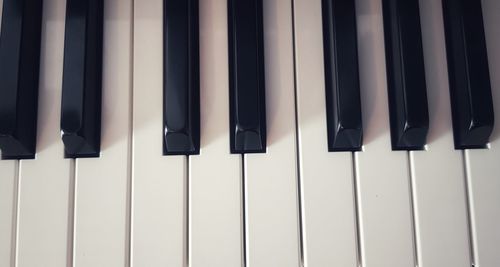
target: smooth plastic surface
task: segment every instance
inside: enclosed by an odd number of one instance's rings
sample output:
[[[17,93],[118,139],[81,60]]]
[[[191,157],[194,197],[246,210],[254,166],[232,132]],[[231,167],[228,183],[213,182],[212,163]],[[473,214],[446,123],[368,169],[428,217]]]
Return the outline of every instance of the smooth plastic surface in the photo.
[[[481,1],[469,0],[443,0],[443,15],[445,30],[450,90],[455,145],[455,149],[485,148],[487,144],[494,125],[494,115],[486,45],[481,4]]]
[[[359,83],[357,34],[355,4],[353,0],[322,0],[324,59],[327,118],[328,140],[328,147],[329,151],[360,151],[362,144],[362,131],[361,108]]]
[[[132,0],[106,0],[104,8],[103,87],[103,118],[102,153],[100,158],[77,158],[75,166],[75,188],[73,258],[73,266],[96,266],[117,267],[128,266],[129,261],[130,235],[130,203],[131,165],[132,117],[131,106],[132,82],[131,78],[132,72]],[[159,142],[159,151],[161,151],[161,142]],[[161,122],[156,128],[161,129]],[[162,138],[159,132],[158,138]]]
[[[428,137],[428,143],[424,151],[410,151],[410,157],[413,201],[414,205],[414,211],[416,250],[418,266],[423,267],[440,267],[444,266],[471,267],[471,250],[469,240],[467,204],[464,164],[462,152],[454,149],[451,112],[447,72],[446,53],[442,15],[442,6],[440,1],[430,0],[420,1],[420,9],[422,28],[422,38],[424,51],[430,121]]]
[[[244,237],[243,228],[242,181],[242,156],[238,154],[231,154],[229,144],[230,138],[228,101],[229,97],[228,60],[228,33],[227,0],[205,0],[200,2],[200,37],[201,125],[201,147],[200,156],[189,156],[189,185],[188,226],[189,232],[188,247],[186,251],[190,267],[243,266],[244,258],[243,243]]]
[[[184,155],[199,154],[200,135],[199,130],[200,119],[199,102],[199,19],[198,0],[164,0],[164,16],[163,67],[163,88],[164,144],[164,155]]]
[[[71,242],[73,235],[73,202],[74,164],[73,160],[64,158],[64,146],[61,140],[59,127],[61,102],[65,18],[65,0],[44,0],[43,10],[41,55],[37,145],[38,149],[36,160],[21,160],[20,167],[17,244],[17,267],[46,266],[61,267],[66,266],[72,259],[73,248]]]
[[[134,17],[127,16],[131,10],[123,10],[122,16],[134,20],[133,27],[134,33],[133,40],[133,97],[132,102],[133,108],[133,145],[132,166],[131,233],[130,266],[167,266],[178,267],[186,265],[186,234],[187,230],[186,215],[187,210],[186,201],[187,160],[186,156],[163,156],[163,77],[163,0],[150,0],[148,1],[134,1]],[[122,40],[127,43],[125,35]],[[118,0],[115,5],[121,6]]]
[[[422,150],[425,144],[429,125],[429,118],[424,64],[418,0],[382,0],[383,9],[386,63],[387,71],[387,79],[392,146],[393,150]]]
[[[101,105],[102,71],[103,15],[103,0],[91,0],[87,1],[73,0],[68,0],[66,6],[66,19],[64,53],[63,87],[61,110],[61,134],[65,147],[66,156],[70,158],[89,157],[98,157],[100,152],[101,130]]]
[[[303,262],[304,266],[340,266],[353,267],[357,266],[356,214],[355,210],[354,179],[352,153],[348,152],[329,153],[327,133],[324,79],[323,60],[323,37],[321,16],[322,12],[321,0],[294,0],[294,6],[295,50],[297,107],[298,147],[300,170],[300,189]]]
[[[244,155],[244,162],[246,246],[246,266],[273,267],[278,266],[297,267],[301,266],[300,247],[298,187],[298,178],[295,118],[293,36],[292,2],[279,0],[264,0],[263,5],[265,61],[266,85],[266,100],[267,120],[274,123],[269,125],[267,136],[268,143],[267,154],[252,154]]]
[[[2,29],[0,37],[0,148],[2,152],[2,159],[31,159],[35,158],[36,142],[38,92],[40,47],[42,8],[42,0],[3,0]]]
[[[355,152],[355,167],[358,226],[361,265],[365,267],[384,267],[388,266],[407,267],[415,267],[414,247],[410,190],[409,167],[408,153],[404,151],[392,151],[391,142],[386,76],[385,69],[383,24],[382,11],[382,1],[364,0],[358,0],[356,3],[357,11],[361,92],[363,111],[364,144],[362,152]]]
[[[491,137],[491,141],[488,149],[465,150],[469,207],[470,225],[473,253],[472,252],[474,266],[500,266],[500,254],[498,250],[500,243],[500,210],[498,204],[500,201],[500,166],[499,162],[500,156],[500,115],[495,117],[495,125]],[[484,15],[484,27],[486,35],[486,43],[488,51],[489,66],[491,78],[493,105],[495,111],[497,115],[500,109],[500,28],[497,26],[500,25],[500,2],[496,0],[483,0],[482,10]]]
[[[263,0],[228,0],[228,22],[229,78],[230,134],[230,143],[231,153],[266,153],[266,123],[265,90],[264,54],[263,35]]]

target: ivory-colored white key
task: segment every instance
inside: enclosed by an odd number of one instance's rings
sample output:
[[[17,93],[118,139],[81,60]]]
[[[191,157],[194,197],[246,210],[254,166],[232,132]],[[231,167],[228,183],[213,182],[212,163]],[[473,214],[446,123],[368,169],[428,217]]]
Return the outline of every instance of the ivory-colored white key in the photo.
[[[133,136],[132,220],[132,230],[131,265],[136,267],[145,266],[167,266],[178,267],[185,266],[186,236],[187,225],[185,212],[187,212],[186,199],[187,160],[185,156],[162,156],[163,94],[163,0],[134,1],[134,53]]]
[[[246,266],[262,267],[267,266],[300,266],[299,241],[299,223],[297,154],[296,143],[293,57],[293,42],[292,9],[291,1],[269,0],[263,2],[264,49],[265,69],[267,132],[267,153],[259,154],[244,154],[244,166],[246,234]]]
[[[103,65],[101,154],[99,158],[85,158],[76,160],[75,191],[74,254],[74,266],[79,267],[89,266],[98,267],[126,266],[129,262],[129,200],[131,148],[131,107],[132,43],[132,0],[110,0],[104,2],[104,22]]]
[[[300,161],[300,170],[302,217],[302,241],[304,266],[341,266],[352,267],[357,266],[356,228],[354,196],[352,152],[328,152],[326,121],[323,45],[321,11],[321,0],[294,0],[295,47],[297,106],[297,114]]]
[[[500,201],[500,73],[500,29],[498,26],[500,23],[500,2],[495,0],[483,0],[482,5],[489,65],[495,117],[495,128],[490,138],[490,143],[489,149],[465,150],[469,204],[471,233],[472,237],[473,257],[474,266],[481,267],[489,267],[500,266],[500,210],[498,204]]]
[[[18,166],[19,164],[17,160],[1,161],[0,159],[0,266],[14,266],[16,249],[15,251],[17,220],[17,207],[18,185]]]
[[[462,152],[454,149],[449,89],[448,84],[446,52],[444,35],[442,5],[441,1],[427,0],[420,0],[420,9],[427,87],[430,123],[426,151],[410,151],[413,196],[418,266],[426,267],[456,266],[461,267],[471,266],[466,199],[465,177]]]
[[[381,1],[363,0],[356,0],[358,31],[359,58],[364,138],[363,152],[355,152],[356,175],[361,261],[363,267],[408,267],[415,266],[409,175],[408,153],[403,151],[392,151],[391,147],[385,62],[384,39]]]
[[[72,263],[72,231],[74,166],[74,160],[64,158],[64,148],[60,133],[60,125],[62,81],[66,5],[64,0],[45,0],[43,8],[41,56],[39,90],[37,145],[36,160],[22,160],[20,166],[20,178],[18,218],[17,266],[66,266]]]
[[[240,155],[231,155],[229,149],[229,140],[228,51],[227,28],[227,9],[226,0],[208,0],[200,2],[200,80],[201,150],[199,155],[189,157],[189,264],[193,267],[234,267],[243,265],[242,236],[241,170],[242,161]]]

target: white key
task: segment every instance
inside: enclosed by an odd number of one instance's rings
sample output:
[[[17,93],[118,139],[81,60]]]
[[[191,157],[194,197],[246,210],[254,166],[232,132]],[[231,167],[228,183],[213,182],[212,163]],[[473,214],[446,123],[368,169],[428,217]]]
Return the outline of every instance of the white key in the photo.
[[[102,267],[124,266],[128,264],[129,238],[129,186],[130,180],[131,120],[130,103],[132,66],[131,65],[132,47],[131,43],[132,21],[132,1],[116,0],[105,1],[104,14],[103,76],[101,154],[100,158],[76,159],[75,198],[75,211],[74,266],[79,267],[87,266]]]
[[[327,137],[323,59],[322,19],[321,0],[294,0],[296,77],[297,108],[299,135],[300,169],[301,188],[303,260],[305,266],[357,266],[356,229],[353,178],[353,162],[351,153],[328,153]]]
[[[14,266],[16,257],[16,239],[17,217],[18,183],[18,166],[19,164],[17,160],[0,160],[0,266]]]
[[[163,0],[151,0],[147,1],[134,1],[134,84],[133,105],[134,109],[133,120],[133,154],[132,241],[132,266],[169,266],[176,267],[185,266],[186,236],[187,224],[185,220],[187,208],[185,203],[186,197],[187,161],[185,156],[163,156],[162,130],[163,118]]]
[[[189,171],[189,262],[192,267],[226,267],[241,266],[243,262],[242,246],[241,173],[241,155],[231,155],[229,149],[228,55],[227,24],[227,11],[226,0],[208,0],[200,2],[200,48],[201,136],[201,151],[199,156],[190,156]]]
[[[267,154],[248,154],[244,155],[245,163],[245,176],[246,252],[247,266],[284,266],[291,267],[300,265],[299,242],[299,220],[298,191],[297,162],[295,130],[295,116],[293,55],[292,10],[290,1],[271,0],[263,2],[265,70],[266,83],[267,147]]]
[[[443,22],[442,5],[440,1],[428,0],[420,0],[420,8],[427,87],[430,123],[429,127],[427,151],[410,151],[414,210],[418,266],[424,267],[459,266],[465,267],[471,265],[468,231],[465,179],[462,152],[454,149],[447,67]]]
[[[391,150],[390,130],[389,121],[384,42],[381,1],[359,0],[355,2],[357,10],[360,79],[362,103],[364,138],[363,152],[355,152],[360,241],[361,263],[364,267],[408,267],[415,266],[413,238],[408,159],[407,152]]]
[[[490,149],[466,150],[465,155],[466,159],[469,205],[473,252],[473,260],[474,266],[483,267],[489,267],[500,266],[500,255],[499,251],[500,243],[500,210],[498,206],[500,201],[500,115],[500,29],[498,26],[500,22],[500,2],[495,0],[483,0],[483,12],[492,90],[495,115],[495,129],[491,136]]]
[[[66,266],[72,262],[72,226],[74,167],[74,160],[64,158],[64,148],[60,133],[60,118],[64,45],[65,13],[65,0],[45,0],[43,8],[42,37],[39,91],[37,146],[36,160],[22,160],[20,166],[20,178],[18,228],[18,262],[17,266]]]

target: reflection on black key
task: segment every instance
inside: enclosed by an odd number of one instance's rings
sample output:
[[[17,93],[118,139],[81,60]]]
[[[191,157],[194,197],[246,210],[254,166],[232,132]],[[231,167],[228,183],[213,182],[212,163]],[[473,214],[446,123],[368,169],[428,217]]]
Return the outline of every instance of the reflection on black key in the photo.
[[[42,0],[4,0],[0,41],[0,147],[3,159],[31,159],[35,157],[36,141],[39,66],[41,35]]]
[[[100,149],[101,105],[102,67],[102,43],[103,11],[103,0],[67,0],[64,60],[61,123],[61,133],[65,148],[66,156],[71,158],[86,157],[98,157]]]
[[[358,67],[357,44],[357,36],[355,3],[351,0],[322,0],[323,20],[324,57],[325,67],[325,80],[328,136],[328,147],[329,151],[360,151],[362,144],[362,127],[360,93]]]
[[[262,153],[266,151],[266,125],[265,102],[264,60],[263,39],[263,25],[262,0],[228,0],[229,70],[230,104],[230,145],[231,153]]]
[[[487,144],[494,125],[494,115],[491,90],[484,30],[481,5],[481,1],[475,0],[443,0],[443,12],[445,29],[448,67],[455,149],[484,148]]]
[[[384,34],[385,38],[388,90],[392,146],[393,150],[419,150],[424,148],[429,126],[429,121],[423,53],[421,32],[418,0],[383,0]]]
[[[180,155],[199,154],[200,131],[199,96],[199,45],[198,0],[164,0],[164,114],[164,155]]]

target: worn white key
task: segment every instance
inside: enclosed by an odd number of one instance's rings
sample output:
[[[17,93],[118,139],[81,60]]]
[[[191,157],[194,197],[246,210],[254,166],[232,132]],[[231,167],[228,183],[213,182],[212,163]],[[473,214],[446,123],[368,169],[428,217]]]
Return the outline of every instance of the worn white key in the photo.
[[[131,78],[132,70],[131,65],[132,47],[131,43],[132,23],[132,1],[116,0],[105,1],[104,14],[103,76],[101,154],[99,158],[76,159],[75,198],[75,207],[74,266],[78,267],[89,266],[102,267],[127,266],[129,259],[129,206],[131,131]]]
[[[323,55],[322,22],[321,0],[294,0],[295,43],[297,110],[299,134],[300,171],[302,216],[302,242],[304,266],[357,266],[356,229],[353,178],[353,163],[351,153],[328,152],[326,118]]]
[[[430,123],[426,151],[410,151],[413,196],[418,266],[425,267],[456,266],[471,266],[468,230],[465,180],[462,152],[454,149],[447,67],[443,22],[442,2],[433,0],[420,0],[420,8],[427,88]]]
[[[364,137],[364,146],[362,152],[355,152],[360,242],[361,264],[365,267],[409,267],[415,264],[410,191],[408,153],[403,151],[392,151],[391,147],[388,106],[383,27],[381,1],[363,0],[356,0],[357,11],[359,58]]]
[[[483,0],[483,14],[486,38],[495,116],[495,128],[490,139],[490,149],[466,150],[465,152],[467,171],[467,177],[470,217],[470,224],[472,236],[473,256],[473,260],[474,266],[483,267],[489,267],[500,266],[500,253],[498,253],[500,245],[500,210],[498,206],[500,201],[500,115],[500,29],[498,26],[500,22],[500,2],[495,0]]]
[[[16,247],[17,212],[18,188],[18,166],[19,164],[17,160],[12,160],[6,161],[0,161],[0,266],[14,266],[15,261]]]
[[[158,0],[134,1],[134,52],[133,137],[133,146],[132,211],[132,266],[169,266],[176,267],[185,266],[186,236],[187,224],[185,220],[187,208],[185,203],[186,197],[187,161],[185,156],[162,156],[163,93],[163,0]]]
[[[189,157],[189,262],[192,267],[223,267],[242,266],[243,261],[242,240],[241,167],[242,163],[241,156],[230,154],[229,147],[228,45],[227,34],[227,6],[225,0],[208,0],[200,2],[200,85],[201,135],[201,148],[200,155]]]
[[[74,165],[74,160],[64,158],[64,148],[60,133],[60,118],[64,45],[65,13],[65,0],[46,0],[43,7],[42,33],[38,115],[37,148],[36,160],[22,160],[20,166],[20,187],[18,225],[17,266],[66,266],[72,263],[72,232]]]
[[[295,126],[294,73],[293,66],[293,34],[291,1],[271,0],[263,2],[264,34],[264,44],[267,127],[267,153],[261,154],[246,154],[244,164],[246,235],[246,266],[286,266],[291,267],[300,265],[299,242],[299,231],[298,180]]]

